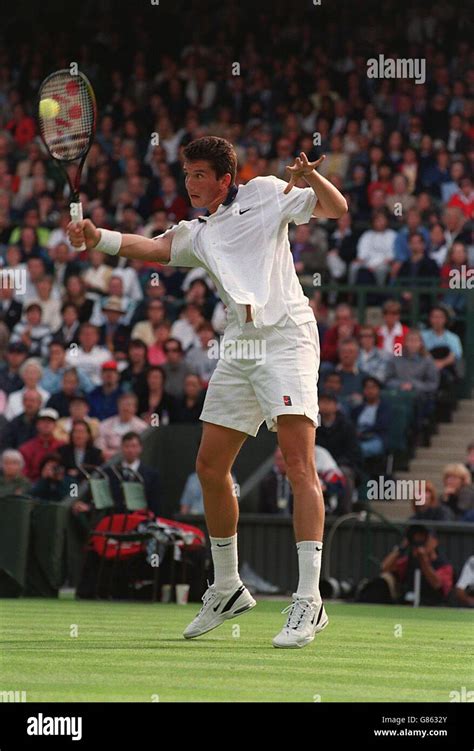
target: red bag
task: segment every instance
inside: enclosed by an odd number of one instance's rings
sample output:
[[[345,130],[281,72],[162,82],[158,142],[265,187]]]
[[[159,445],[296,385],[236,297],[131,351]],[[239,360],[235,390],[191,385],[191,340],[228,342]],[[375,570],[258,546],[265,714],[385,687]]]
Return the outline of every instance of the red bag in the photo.
[[[193,536],[190,542],[181,542],[183,549],[190,550],[203,547],[206,541],[205,535],[201,530],[194,526],[155,516],[152,512],[143,510],[124,514],[120,513],[107,516],[100,521],[91,535],[91,549],[99,555],[108,559],[113,559],[117,556],[119,560],[125,560],[145,550],[145,545],[144,541],[118,541],[113,538],[102,536],[101,533],[123,534],[135,530],[141,524],[147,521],[154,521],[158,524]]]

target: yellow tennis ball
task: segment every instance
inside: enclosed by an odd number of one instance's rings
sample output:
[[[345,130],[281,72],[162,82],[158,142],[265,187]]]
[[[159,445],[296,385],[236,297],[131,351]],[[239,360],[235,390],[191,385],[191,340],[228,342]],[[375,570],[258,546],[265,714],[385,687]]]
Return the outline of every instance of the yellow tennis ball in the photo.
[[[55,99],[49,98],[45,98],[40,101],[40,105],[39,107],[41,116],[46,119],[50,119],[55,118],[58,114],[60,109],[60,105]]]

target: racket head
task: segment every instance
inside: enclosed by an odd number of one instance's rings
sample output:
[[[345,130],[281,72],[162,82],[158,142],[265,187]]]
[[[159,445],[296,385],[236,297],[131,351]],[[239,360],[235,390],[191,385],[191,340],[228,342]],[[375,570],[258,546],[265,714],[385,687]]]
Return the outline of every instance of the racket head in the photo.
[[[41,84],[38,100],[37,115],[41,137],[51,157],[60,162],[70,162],[85,158],[93,141],[96,129],[97,109],[95,96],[92,86],[86,76],[80,72],[74,75],[66,68],[50,74]]]

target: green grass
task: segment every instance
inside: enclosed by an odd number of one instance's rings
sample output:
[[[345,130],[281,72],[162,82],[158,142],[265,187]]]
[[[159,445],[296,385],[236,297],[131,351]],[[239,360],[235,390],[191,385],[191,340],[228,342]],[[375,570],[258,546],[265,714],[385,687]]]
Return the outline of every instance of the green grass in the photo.
[[[100,701],[161,701],[286,701],[313,702],[318,694],[323,701],[449,701],[449,692],[473,685],[472,638],[473,615],[468,611],[340,604],[328,604],[329,626],[310,646],[300,650],[275,650],[270,639],[281,628],[284,617],[279,612],[287,602],[263,601],[251,612],[228,622],[198,640],[185,641],[180,634],[199,608],[196,604],[185,606],[155,604],[88,602],[69,600],[18,599],[0,602],[0,690],[26,690],[28,702]],[[70,636],[72,626],[78,626],[78,637]],[[402,626],[402,636],[395,636],[397,624]]]

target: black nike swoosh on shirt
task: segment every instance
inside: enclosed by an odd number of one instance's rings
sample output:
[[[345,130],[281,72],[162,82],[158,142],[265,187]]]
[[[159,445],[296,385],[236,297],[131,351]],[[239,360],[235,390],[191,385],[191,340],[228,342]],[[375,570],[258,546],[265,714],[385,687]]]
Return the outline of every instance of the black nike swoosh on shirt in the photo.
[[[251,207],[249,208],[244,210],[240,210],[239,213],[241,215],[242,215],[248,212],[248,211],[252,210],[253,207]]]

